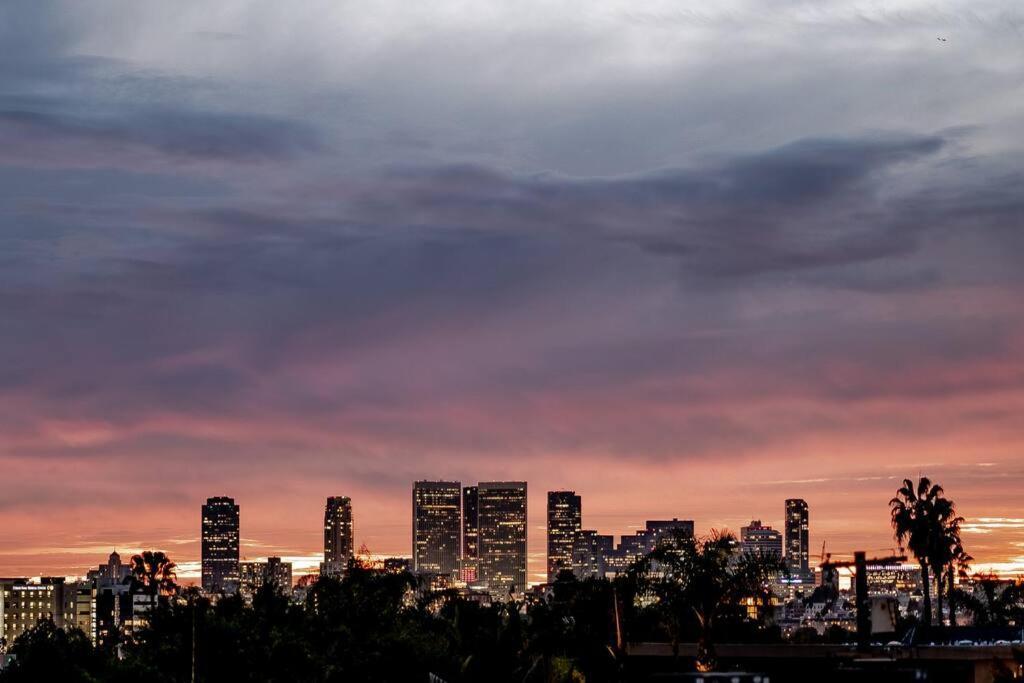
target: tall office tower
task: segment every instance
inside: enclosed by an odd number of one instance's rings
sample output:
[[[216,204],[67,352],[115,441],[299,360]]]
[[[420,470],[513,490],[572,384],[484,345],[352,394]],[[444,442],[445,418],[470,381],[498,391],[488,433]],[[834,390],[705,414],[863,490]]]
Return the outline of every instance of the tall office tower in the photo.
[[[510,591],[521,595],[525,593],[527,556],[527,482],[481,482],[478,487],[480,578],[495,597],[504,598]]]
[[[783,554],[783,535],[769,526],[763,525],[760,520],[752,520],[748,526],[741,527],[740,540],[740,546],[741,552],[763,555],[772,555],[781,559]]]
[[[795,575],[807,576],[809,572],[809,518],[807,502],[801,499],[786,499],[785,504],[785,562],[791,573]]]
[[[547,512],[547,576],[549,582],[553,582],[560,570],[572,568],[574,545],[581,529],[581,498],[572,491],[552,491],[548,493]]]
[[[462,532],[461,577],[464,581],[471,583],[476,581],[478,576],[479,544],[478,491],[477,486],[468,486],[463,488],[462,501]]]
[[[321,567],[321,574],[327,576],[341,576],[347,568],[349,562],[353,556],[354,540],[351,498],[342,496],[327,497],[324,519],[324,561]]]
[[[214,497],[208,499],[206,504],[202,506],[201,552],[202,578],[202,589],[209,594],[221,592],[231,594],[237,591],[240,577],[239,560],[239,507],[230,497]]]
[[[419,481],[414,483],[412,495],[412,513],[413,571],[417,573],[430,573],[448,576],[457,572],[460,552],[461,520],[461,484],[457,482],[433,481]]]
[[[479,555],[479,528],[478,505],[478,487],[474,486],[463,487],[463,535],[462,556],[466,559],[477,559]]]

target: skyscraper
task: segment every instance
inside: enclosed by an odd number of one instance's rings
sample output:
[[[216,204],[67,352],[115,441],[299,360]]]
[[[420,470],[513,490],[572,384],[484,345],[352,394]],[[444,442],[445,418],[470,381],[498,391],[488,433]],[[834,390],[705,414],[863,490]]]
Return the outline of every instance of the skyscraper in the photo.
[[[809,575],[809,518],[807,502],[801,499],[786,499],[785,504],[785,562],[790,572],[795,575],[804,576]]]
[[[463,487],[462,506],[462,579],[471,582],[476,581],[478,574],[479,544],[478,488],[474,486]]]
[[[353,556],[354,542],[351,498],[342,496],[327,497],[324,519],[324,562],[321,568],[321,574],[329,576],[340,576],[346,569],[350,560]]]
[[[214,497],[208,499],[206,504],[202,506],[201,558],[203,590],[208,593],[233,593],[237,591],[240,577],[239,568],[239,507],[230,497]]]
[[[740,540],[741,551],[745,553],[751,553],[763,555],[771,555],[781,559],[783,554],[783,537],[781,533],[768,526],[762,524],[760,520],[752,520],[748,526],[741,527]]]
[[[547,514],[547,576],[549,582],[553,581],[561,569],[571,569],[573,561],[573,548],[581,529],[581,498],[572,491],[552,491],[548,493]]]
[[[504,597],[510,591],[520,594],[524,593],[526,588],[527,545],[527,482],[481,482],[478,487],[480,579],[496,597]]]
[[[429,573],[443,575],[451,575],[457,571],[460,552],[461,522],[461,486],[460,482],[430,481],[419,481],[414,483],[412,499],[412,513],[413,571],[417,573]]]

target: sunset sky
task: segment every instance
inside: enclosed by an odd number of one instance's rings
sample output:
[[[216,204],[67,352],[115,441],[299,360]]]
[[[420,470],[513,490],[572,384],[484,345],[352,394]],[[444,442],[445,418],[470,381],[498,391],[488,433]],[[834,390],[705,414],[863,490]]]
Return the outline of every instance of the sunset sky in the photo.
[[[35,1],[0,5],[0,575],[81,574],[112,550],[166,549],[190,576],[198,559],[200,506],[207,496],[230,495],[240,504],[244,556],[284,555],[307,567],[322,549],[322,505],[329,494],[353,498],[356,541],[378,554],[409,554],[412,480],[528,480],[532,581],[543,573],[545,492],[568,487],[582,495],[584,527],[622,535],[655,518],[694,518],[698,531],[739,528],[755,517],[781,528],[785,497],[804,497],[810,505],[812,551],[886,553],[893,544],[886,508],[901,479],[925,474],[941,483],[967,519],[965,541],[978,566],[1024,573],[1024,6],[1017,0],[847,2],[815,0],[429,2]]]

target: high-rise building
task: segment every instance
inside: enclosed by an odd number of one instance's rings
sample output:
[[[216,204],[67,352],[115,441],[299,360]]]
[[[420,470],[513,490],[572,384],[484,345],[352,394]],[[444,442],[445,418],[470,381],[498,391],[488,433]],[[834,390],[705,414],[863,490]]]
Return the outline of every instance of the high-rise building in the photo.
[[[257,561],[240,563],[240,592],[247,603],[251,602],[254,596],[266,585],[273,584],[278,592],[290,597],[293,585],[292,580],[292,564],[288,562],[283,562],[280,557],[269,557],[266,562]]]
[[[608,558],[613,554],[614,540],[613,535],[602,535],[593,530],[582,530],[577,534],[572,553],[572,571],[577,578],[604,577],[608,570]]]
[[[581,529],[581,497],[573,491],[552,491],[548,493],[547,512],[547,575],[549,583],[554,580],[561,569],[571,569],[573,561],[573,549]]]
[[[321,575],[339,576],[344,572],[353,556],[354,548],[354,539],[351,498],[342,496],[327,497],[324,519],[324,561],[321,567]]]
[[[478,486],[480,580],[497,597],[503,597],[509,593],[524,594],[526,587],[527,546],[527,482],[481,482]]]
[[[222,593],[232,594],[237,591],[240,577],[239,568],[239,507],[231,497],[211,497],[202,508],[201,558],[202,572],[202,588],[207,594]]]
[[[477,580],[479,569],[479,526],[478,503],[478,488],[474,486],[467,486],[463,488],[462,501],[462,535],[461,578],[471,584]]]
[[[785,563],[790,572],[795,575],[804,576],[809,575],[809,518],[807,502],[801,499],[786,499],[785,504]]]
[[[97,644],[96,614],[97,599],[97,589],[91,581],[80,581],[66,584],[64,588],[64,619],[65,629],[77,628],[87,635],[93,644]]]
[[[767,556],[771,555],[781,559],[783,554],[783,537],[781,533],[769,526],[763,525],[760,520],[752,520],[748,526],[741,527],[740,540],[740,548],[742,553],[750,553]]]
[[[42,577],[38,583],[31,582],[26,578],[0,578],[0,640],[5,640],[8,645],[13,644],[16,638],[45,620],[52,620],[56,626],[63,628],[65,624],[65,602],[64,598],[65,582],[64,577]]]
[[[451,575],[457,572],[460,552],[461,524],[461,484],[457,482],[435,481],[419,481],[414,483],[412,495],[412,539],[413,571],[417,573],[427,573],[443,575]]]

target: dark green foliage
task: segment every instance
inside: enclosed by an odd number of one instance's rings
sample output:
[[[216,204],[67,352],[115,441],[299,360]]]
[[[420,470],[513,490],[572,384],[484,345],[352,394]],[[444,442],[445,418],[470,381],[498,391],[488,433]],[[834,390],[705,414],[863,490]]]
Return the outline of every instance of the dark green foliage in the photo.
[[[772,577],[785,574],[785,566],[777,555],[740,552],[736,539],[729,533],[712,532],[707,538],[695,539],[687,535],[678,535],[661,544],[635,568],[642,586],[649,596],[655,598],[654,609],[659,612],[675,653],[680,642],[697,640],[698,645],[697,668],[706,671],[716,666],[714,642],[725,637],[734,642],[769,641],[782,639],[776,628],[766,632],[765,627],[772,596],[769,587]]]
[[[972,616],[972,625],[984,627],[1024,626],[1024,585],[1019,582],[1005,582],[992,575],[977,575],[973,577],[973,591],[955,589],[953,596],[960,607]]]
[[[128,637],[120,648],[93,649],[82,633],[66,633],[47,623],[20,638],[14,647],[19,664],[0,674],[0,683],[39,681],[188,683],[195,682],[301,683],[427,682],[431,673],[450,683],[477,681],[500,683],[607,683],[630,680],[624,648],[626,642],[656,641],[702,633],[693,620],[698,615],[714,626],[714,636],[740,642],[779,639],[778,632],[749,617],[737,601],[747,596],[765,600],[764,579],[777,565],[746,556],[729,563],[736,544],[717,535],[712,541],[688,541],[657,551],[627,574],[613,579],[578,579],[569,572],[561,574],[544,597],[482,605],[453,591],[427,592],[411,574],[376,571],[353,562],[343,579],[322,578],[308,588],[305,604],[294,604],[271,583],[257,592],[250,607],[240,597],[222,597],[213,603],[194,588],[180,589],[161,580],[173,566],[164,558],[140,556],[135,580],[139,590],[155,598],[147,625]]]
[[[21,635],[12,646],[11,653],[15,659],[11,666],[5,670],[0,678],[4,683],[38,683],[42,681],[59,681],[69,683],[88,683],[105,680],[106,660],[98,651],[94,650],[87,636],[78,629],[66,631],[55,626],[52,621],[47,620]]]

